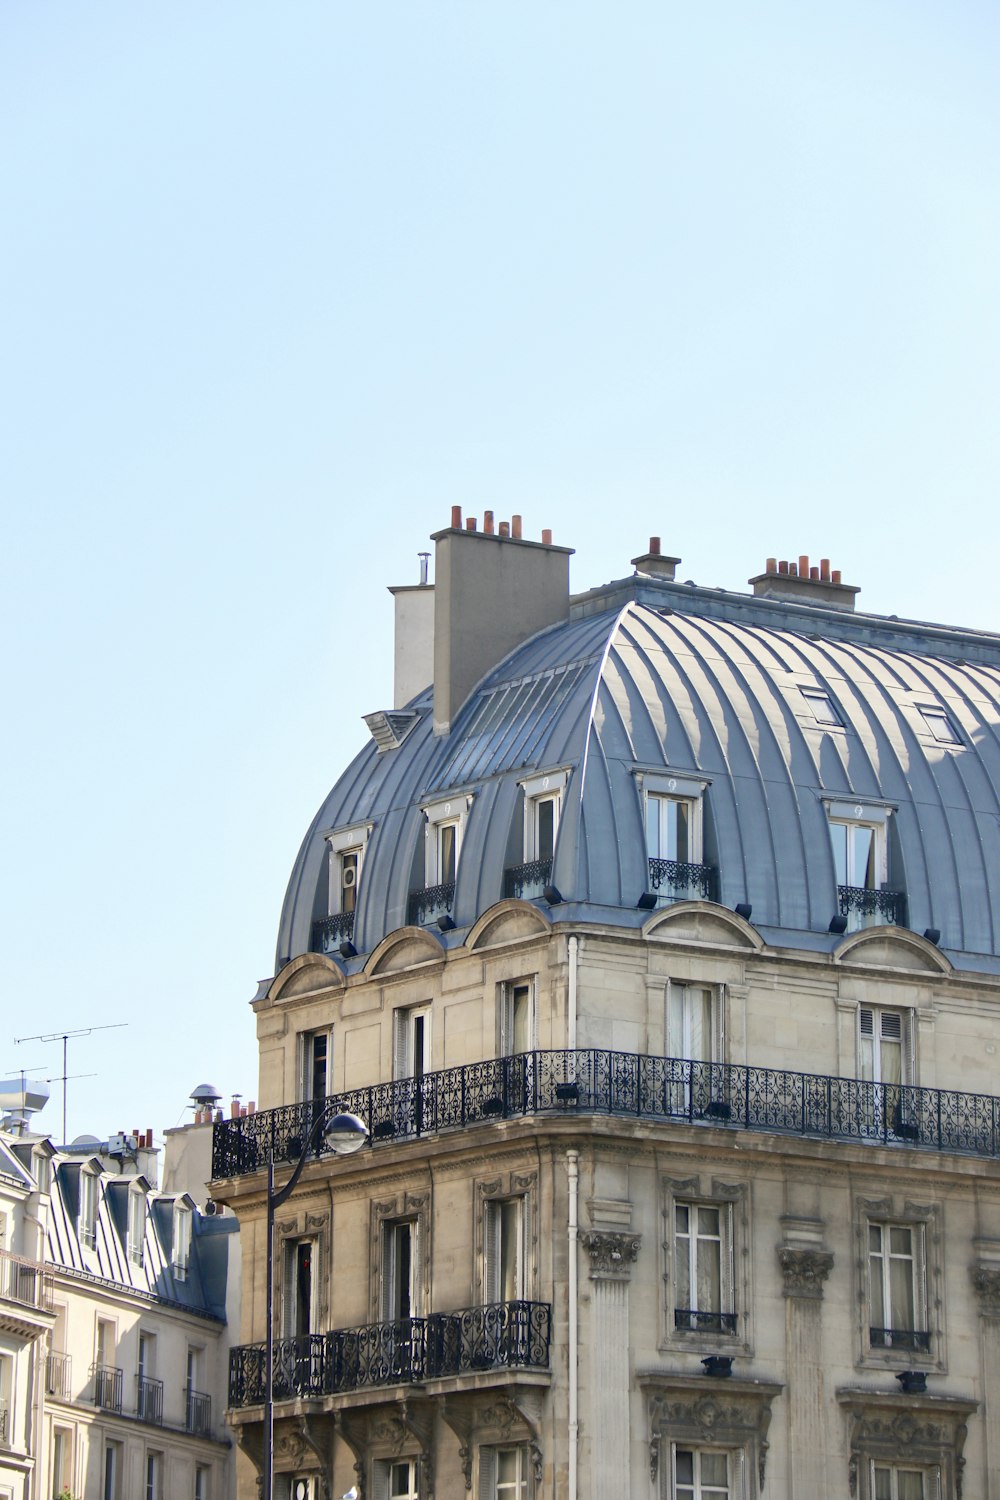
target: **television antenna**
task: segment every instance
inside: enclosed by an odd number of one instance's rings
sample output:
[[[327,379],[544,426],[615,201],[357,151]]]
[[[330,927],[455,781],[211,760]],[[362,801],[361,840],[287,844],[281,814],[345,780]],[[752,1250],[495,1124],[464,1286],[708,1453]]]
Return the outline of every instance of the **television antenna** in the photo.
[[[14,1039],[16,1045],[31,1041],[46,1043],[61,1041],[63,1046],[63,1071],[62,1076],[48,1081],[62,1082],[63,1088],[63,1144],[66,1144],[67,1130],[67,1082],[70,1077],[92,1076],[94,1075],[68,1075],[68,1040],[86,1037],[95,1032],[107,1029],[120,1029],[126,1027],[129,1023],[109,1023],[90,1027],[70,1029]]]

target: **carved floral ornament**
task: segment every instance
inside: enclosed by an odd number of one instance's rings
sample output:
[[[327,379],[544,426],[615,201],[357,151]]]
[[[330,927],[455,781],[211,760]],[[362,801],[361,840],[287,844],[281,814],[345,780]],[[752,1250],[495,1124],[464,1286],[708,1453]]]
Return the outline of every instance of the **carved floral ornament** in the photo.
[[[974,1289],[978,1297],[980,1313],[984,1316],[1000,1316],[1000,1266],[978,1263],[970,1266],[970,1273]]]
[[[791,1297],[823,1299],[823,1285],[833,1266],[833,1253],[816,1248],[779,1245],[777,1253],[784,1280],[784,1296]]]
[[[978,1402],[954,1397],[920,1394],[885,1393],[858,1389],[839,1389],[835,1395],[848,1418],[850,1433],[849,1490],[852,1497],[858,1494],[859,1471],[873,1459],[893,1464],[903,1461],[939,1470],[942,1494],[953,1494],[961,1500],[964,1460],[962,1456],[969,1418],[978,1408]]]
[[[759,1486],[763,1488],[765,1476],[772,1403],[784,1387],[778,1383],[754,1380],[729,1379],[722,1383],[710,1383],[704,1375],[640,1375],[640,1384],[646,1391],[650,1440],[650,1478],[656,1483],[662,1453],[667,1453],[670,1440],[698,1445],[711,1442],[743,1450],[756,1468]]]
[[[585,1231],[580,1236],[580,1242],[588,1252],[591,1262],[591,1279],[611,1279],[628,1280],[632,1264],[636,1261],[641,1242],[640,1236],[609,1231]]]

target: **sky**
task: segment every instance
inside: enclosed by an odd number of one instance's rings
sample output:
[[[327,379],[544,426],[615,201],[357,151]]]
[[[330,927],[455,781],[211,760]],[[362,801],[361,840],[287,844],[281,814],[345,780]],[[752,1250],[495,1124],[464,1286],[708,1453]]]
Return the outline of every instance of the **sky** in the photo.
[[[391,584],[417,582],[419,553],[460,503],[471,516],[523,514],[525,535],[574,547],[574,590],[624,575],[655,534],[695,582],[743,590],[768,556],[830,558],[870,611],[1000,630],[994,578],[1000,481],[1000,9],[985,0],[837,0],[837,4],[399,0],[67,5],[0,0],[0,493],[3,497],[1,914],[5,967],[0,1077],[59,1078],[61,1047],[17,1038],[115,1024],[69,1042],[68,1136],[178,1125],[195,1084],[256,1098],[254,992],[272,968],[281,900],[297,848],[319,803],[368,736],[360,715],[392,704]],[[61,1135],[61,1084],[36,1122]]]

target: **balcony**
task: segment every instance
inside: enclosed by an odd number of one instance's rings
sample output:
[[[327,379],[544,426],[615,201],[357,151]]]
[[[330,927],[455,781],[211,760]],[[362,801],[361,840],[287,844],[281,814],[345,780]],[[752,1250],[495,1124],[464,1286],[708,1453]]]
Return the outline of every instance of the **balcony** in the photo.
[[[648,861],[649,879],[649,889],[663,900],[679,900],[712,899],[715,885],[715,867],[701,864],[650,857]]]
[[[94,1405],[103,1410],[119,1414],[122,1412],[122,1396],[123,1374],[121,1368],[97,1363],[94,1367]]]
[[[437,1378],[510,1369],[548,1369],[551,1311],[548,1304],[515,1300],[419,1318],[404,1319],[275,1342],[272,1384],[275,1401],[334,1395],[366,1389],[421,1383]],[[236,1347],[230,1353],[229,1404],[232,1409],[263,1404],[264,1399],[266,1347],[263,1343]]]
[[[454,904],[455,890],[455,882],[447,882],[411,892],[408,899],[407,920],[410,925],[423,926],[435,921],[441,916],[450,913]]]
[[[849,930],[854,931],[878,925],[905,925],[906,915],[906,898],[904,893],[890,890],[838,885],[838,912],[847,918]]]
[[[35,1310],[51,1310],[51,1285],[42,1265],[7,1251],[0,1251],[0,1298]]]
[[[163,1380],[139,1375],[137,1381],[136,1415],[139,1420],[152,1425],[161,1426],[163,1419]]]
[[[685,1309],[674,1309],[674,1329],[702,1332],[711,1332],[735,1336],[737,1329],[737,1314],[731,1313]]]
[[[722,1128],[919,1148],[986,1158],[1000,1157],[1000,1100],[993,1096],[747,1066],[658,1057],[596,1049],[533,1052],[489,1060],[353,1090],[330,1099],[331,1108],[356,1114],[367,1123],[376,1147],[503,1119],[544,1115],[613,1115],[674,1125],[696,1123]],[[276,1163],[296,1161],[313,1119],[314,1103],[305,1102],[214,1124],[212,1179],[226,1179],[264,1170],[271,1155]]]
[[[322,953],[330,953],[338,951],[342,942],[352,938],[354,927],[355,911],[347,911],[315,921],[312,928],[312,951]]]
[[[212,1431],[211,1408],[211,1395],[187,1386],[185,1390],[185,1430],[189,1433],[200,1436],[210,1436]]]
[[[910,1329],[893,1329],[869,1328],[871,1349],[895,1349],[916,1352],[930,1353],[931,1337],[930,1332]]]
[[[504,896],[510,898],[530,899],[541,896],[551,880],[552,862],[551,857],[546,859],[537,859],[506,869],[504,873]]]
[[[56,1399],[66,1401],[71,1399],[71,1356],[66,1353],[52,1351],[46,1356],[45,1381],[45,1390],[47,1395]]]

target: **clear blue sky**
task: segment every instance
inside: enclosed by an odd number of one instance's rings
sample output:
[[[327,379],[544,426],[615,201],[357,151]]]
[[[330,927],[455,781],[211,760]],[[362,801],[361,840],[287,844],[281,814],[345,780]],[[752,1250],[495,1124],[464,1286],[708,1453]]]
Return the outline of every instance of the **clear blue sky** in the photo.
[[[72,1049],[70,1097],[69,1134],[174,1125],[195,1083],[256,1094],[256,1042],[248,999],[271,968],[281,896],[296,849],[315,807],[366,736],[359,716],[391,702],[391,583],[416,581],[416,554],[455,504],[524,515],[526,533],[575,546],[574,588],[621,575],[652,532],[684,560],[679,576],[740,589],[770,554],[830,556],[868,609],[1000,629],[995,576],[1000,459],[1000,12],[994,4],[903,0],[773,3],[405,3],[19,4],[0,5],[0,268],[0,458],[4,493],[3,1075],[23,1063],[59,1072],[57,1047],[13,1046],[13,1036],[114,1021],[130,1024]],[[60,1129],[57,1095],[39,1122]]]

